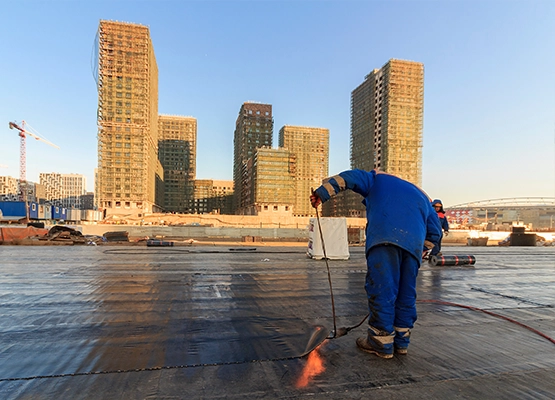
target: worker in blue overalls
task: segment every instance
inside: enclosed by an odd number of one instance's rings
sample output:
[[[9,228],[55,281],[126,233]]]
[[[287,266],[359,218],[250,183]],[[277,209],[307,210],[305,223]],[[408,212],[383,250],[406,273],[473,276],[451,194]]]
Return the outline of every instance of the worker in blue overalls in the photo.
[[[392,358],[394,352],[398,354],[407,354],[411,331],[417,318],[416,305],[416,279],[421,262],[424,248],[434,248],[442,234],[437,215],[432,206],[430,198],[418,187],[409,182],[392,175],[376,171],[350,170],[326,179],[324,184],[316,189],[310,197],[311,204],[315,208],[340,192],[349,189],[363,196],[367,214],[366,247],[367,270],[365,288],[367,293],[369,310],[368,331],[367,336],[358,338],[355,343],[361,350],[385,358]]]

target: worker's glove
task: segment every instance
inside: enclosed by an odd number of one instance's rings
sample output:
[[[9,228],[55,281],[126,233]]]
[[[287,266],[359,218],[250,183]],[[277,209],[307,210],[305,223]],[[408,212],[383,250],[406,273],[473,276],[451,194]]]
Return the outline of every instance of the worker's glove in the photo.
[[[449,231],[445,231],[444,234],[444,236],[448,236],[449,235]]]
[[[312,193],[310,197],[310,200],[312,207],[316,208],[322,203],[321,200],[315,191],[312,191]]]

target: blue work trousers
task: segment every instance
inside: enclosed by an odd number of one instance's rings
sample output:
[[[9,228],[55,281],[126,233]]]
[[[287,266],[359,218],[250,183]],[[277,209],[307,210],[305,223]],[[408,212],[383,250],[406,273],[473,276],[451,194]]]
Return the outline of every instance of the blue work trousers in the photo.
[[[367,271],[365,288],[367,293],[369,306],[369,325],[375,329],[369,329],[369,335],[376,334],[376,330],[380,331],[379,335],[395,335],[394,342],[396,347],[407,348],[410,340],[410,334],[399,334],[399,328],[406,333],[407,329],[412,329],[417,318],[416,305],[416,279],[420,265],[420,261],[407,251],[395,245],[378,245],[369,249],[367,253]],[[389,353],[393,350],[393,343],[385,345],[382,350]]]

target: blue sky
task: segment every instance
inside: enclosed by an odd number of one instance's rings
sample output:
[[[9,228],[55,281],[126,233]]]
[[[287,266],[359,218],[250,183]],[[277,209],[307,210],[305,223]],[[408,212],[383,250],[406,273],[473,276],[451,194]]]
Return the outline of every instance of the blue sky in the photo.
[[[8,122],[26,120],[36,132],[59,146],[58,150],[35,140],[27,139],[27,180],[38,181],[39,172],[79,173],[87,176],[89,190],[93,190],[93,172],[97,162],[96,116],[97,94],[92,71],[94,40],[101,18],[149,25],[159,71],[159,113],[192,116],[198,119],[197,174],[198,179],[232,180],[233,134],[236,117],[243,101],[256,101],[272,104],[274,117],[274,148],[282,125],[319,126],[330,129],[330,176],[349,168],[350,94],[373,68],[381,68],[391,57],[424,62],[425,72],[423,187],[432,198],[441,198],[446,206],[472,201],[511,197],[555,197],[555,2],[551,1],[240,1],[56,1],[18,1],[2,5],[0,83],[0,165],[0,175],[19,176],[19,136],[8,128]]]

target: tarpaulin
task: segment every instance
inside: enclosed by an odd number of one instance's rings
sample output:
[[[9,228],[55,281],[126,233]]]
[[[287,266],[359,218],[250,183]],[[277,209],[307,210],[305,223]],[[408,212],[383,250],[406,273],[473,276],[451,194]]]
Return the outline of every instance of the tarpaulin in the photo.
[[[16,240],[26,239],[30,238],[47,236],[48,229],[37,228],[30,226],[28,227],[0,227],[0,243],[11,243]]]

